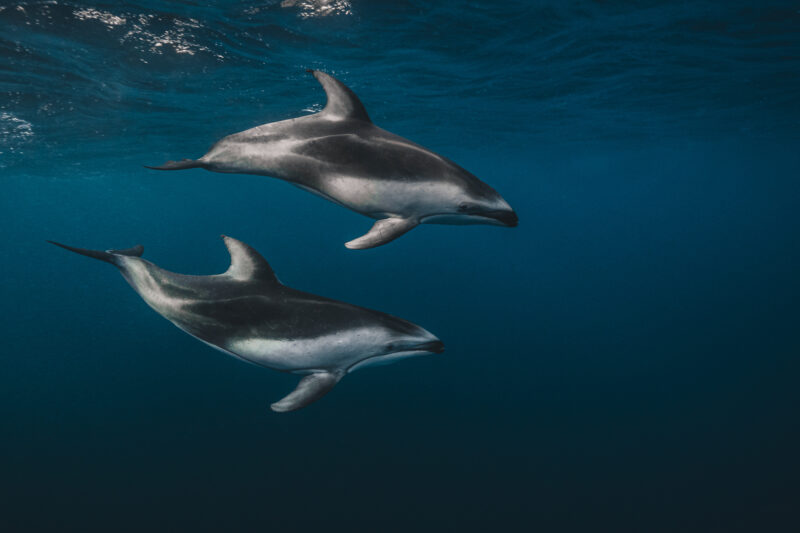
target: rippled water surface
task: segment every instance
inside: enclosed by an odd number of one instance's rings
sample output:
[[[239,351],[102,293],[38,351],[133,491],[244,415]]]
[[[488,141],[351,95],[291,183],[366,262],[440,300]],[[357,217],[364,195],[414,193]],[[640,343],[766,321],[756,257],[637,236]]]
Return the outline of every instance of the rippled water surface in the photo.
[[[158,146],[192,128],[208,137],[320,107],[322,94],[305,79],[305,68],[322,68],[342,77],[368,102],[375,120],[409,130],[417,124],[455,128],[463,132],[458,144],[482,145],[488,131],[507,142],[523,134],[533,141],[587,141],[603,138],[670,138],[738,133],[757,138],[796,135],[798,96],[798,8],[790,3],[770,5],[756,3],[616,2],[454,2],[426,3],[402,2],[290,1],[281,2],[217,2],[212,8],[185,2],[157,2],[90,4],[50,1],[2,5],[0,12],[2,66],[0,132],[4,156],[37,151],[37,143],[83,157],[114,152],[121,137]],[[66,140],[86,139],[81,148]],[[502,118],[489,111],[503,108]]]
[[[796,2],[384,1],[353,0],[53,2],[0,2],[0,163],[3,282],[0,286],[0,531],[800,531],[798,391],[800,232],[800,6]],[[283,281],[294,287],[403,316],[435,332],[447,345],[446,353],[352,374],[326,398],[300,412],[277,416],[267,407],[292,389],[296,378],[239,363],[196,342],[153,313],[109,266],[51,248],[46,238],[100,250],[144,244],[146,258],[174,271],[209,274],[228,266],[220,232],[237,237],[260,249]],[[320,69],[339,77],[359,95],[374,122],[456,161],[501,192],[520,215],[519,228],[424,226],[382,248],[355,253],[341,245],[367,231],[372,221],[273,179],[191,170],[162,174],[142,167],[201,155],[219,137],[264,123],[316,112],[324,106],[325,94],[305,69]]]

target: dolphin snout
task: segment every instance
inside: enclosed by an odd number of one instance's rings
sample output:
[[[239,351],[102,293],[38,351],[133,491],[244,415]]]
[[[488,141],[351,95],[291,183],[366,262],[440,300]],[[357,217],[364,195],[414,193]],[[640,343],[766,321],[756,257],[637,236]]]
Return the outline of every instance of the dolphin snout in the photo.
[[[499,223],[508,227],[516,227],[518,224],[518,217],[516,213],[512,208],[508,210],[499,210],[486,212],[482,213],[482,216],[498,221]]]
[[[416,344],[413,349],[416,351],[421,351],[438,354],[444,352],[444,344],[437,336],[422,328],[419,328],[419,335],[416,340]]]
[[[433,353],[442,353],[444,350],[444,343],[440,340],[436,340],[430,341],[417,346],[416,349],[420,351],[425,351]]]

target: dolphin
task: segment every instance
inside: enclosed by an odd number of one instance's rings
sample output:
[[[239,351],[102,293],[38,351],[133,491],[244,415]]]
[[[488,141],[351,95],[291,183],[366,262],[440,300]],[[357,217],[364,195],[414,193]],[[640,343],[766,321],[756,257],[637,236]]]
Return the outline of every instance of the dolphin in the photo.
[[[265,175],[280,179],[362,214],[377,220],[367,234],[346,243],[346,247],[352,249],[372,248],[390,242],[422,223],[455,224],[491,224],[512,227],[517,225],[518,217],[506,201],[491,187],[452,161],[408,140],[380,128],[372,123],[363,105],[354,92],[337,79],[321,71],[309,70],[326,91],[327,103],[323,110],[314,114],[262,125],[225,137],[213,145],[205,155],[195,160],[170,161],[159,167],[146,167],[158,170],[201,168],[217,172]]]
[[[288,412],[307,406],[327,393],[347,374],[357,369],[391,362],[408,357],[442,352],[445,346],[437,337],[415,324],[388,314],[329,299],[289,288],[279,281],[267,261],[251,246],[230,237],[222,236],[231,258],[230,267],[222,274],[205,276],[187,275],[170,272],[142,258],[143,248],[140,244],[130,249],[100,251],[77,248],[52,241],[48,242],[79,254],[95,258],[115,265],[125,279],[149,306],[186,333],[223,352],[250,363],[280,371],[303,375],[295,390],[270,407],[277,412]]]

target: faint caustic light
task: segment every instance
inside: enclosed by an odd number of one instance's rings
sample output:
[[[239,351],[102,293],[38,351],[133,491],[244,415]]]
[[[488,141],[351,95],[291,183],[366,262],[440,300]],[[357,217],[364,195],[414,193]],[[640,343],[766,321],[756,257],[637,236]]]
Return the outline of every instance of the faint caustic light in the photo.
[[[74,16],[80,20],[96,20],[104,24],[108,27],[123,26],[126,22],[126,18],[108,12],[90,8],[80,9],[74,11]]]
[[[8,112],[0,112],[0,156],[7,154],[12,154],[20,151],[21,147],[25,144],[31,141],[34,135],[32,124],[29,122],[19,118],[13,114]],[[4,168],[5,166],[2,156],[0,159],[0,168]]]
[[[300,10],[299,17],[304,18],[319,17],[335,15],[352,15],[351,4],[348,0],[283,0],[280,7],[298,7]]]
[[[207,46],[200,44],[201,39],[195,34],[204,29],[199,20],[191,18],[186,19],[161,17],[151,14],[142,14],[130,13],[118,14],[91,8],[73,10],[75,18],[81,21],[96,21],[105,25],[107,29],[125,31],[118,40],[123,44],[131,43],[137,49],[160,55],[169,50],[177,54],[194,55],[199,52],[204,52],[212,55],[219,59],[223,59],[223,55],[212,50]]]

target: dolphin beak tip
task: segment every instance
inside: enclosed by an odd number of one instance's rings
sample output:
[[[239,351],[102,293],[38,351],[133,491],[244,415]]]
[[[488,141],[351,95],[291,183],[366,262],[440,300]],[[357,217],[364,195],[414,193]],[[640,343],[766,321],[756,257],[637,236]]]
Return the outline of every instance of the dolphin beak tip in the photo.
[[[519,222],[519,218],[515,211],[511,210],[508,214],[503,221],[507,227],[517,227]]]
[[[431,342],[426,345],[426,350],[438,354],[443,353],[445,349],[444,344],[441,340],[437,340]]]
[[[434,336],[433,339],[421,343],[414,346],[411,350],[419,352],[435,353],[438,354],[444,352],[444,343]]]
[[[496,211],[487,215],[501,225],[508,227],[514,227],[518,226],[519,220],[518,216],[512,208],[508,210]]]

